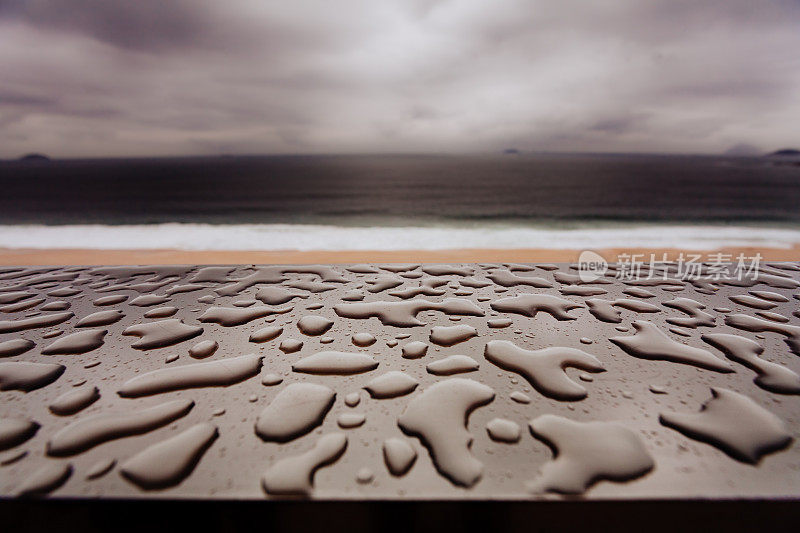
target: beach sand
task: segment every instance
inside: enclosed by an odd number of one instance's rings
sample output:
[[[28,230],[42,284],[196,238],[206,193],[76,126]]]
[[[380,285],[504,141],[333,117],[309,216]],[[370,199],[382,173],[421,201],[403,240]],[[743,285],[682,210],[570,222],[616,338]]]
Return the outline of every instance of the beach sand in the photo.
[[[253,250],[229,251],[145,250],[57,249],[0,249],[0,265],[105,265],[128,264],[288,264],[381,262],[386,263],[422,262],[426,263],[441,262],[463,263],[474,262],[572,262],[577,260],[581,250],[554,249],[463,249],[441,250],[369,251],[299,251],[293,250],[273,251],[261,251]],[[622,255],[643,254],[636,258],[640,261],[650,261],[650,254],[655,254],[655,260],[662,260],[665,253],[670,260],[677,260],[683,252],[686,258],[700,254],[702,260],[708,260],[715,253],[728,254],[734,259],[741,254],[750,259],[760,253],[763,260],[780,261],[800,261],[800,243],[789,249],[765,248],[723,248],[715,250],[648,249],[636,248],[611,248],[594,250],[609,261],[615,261]]]

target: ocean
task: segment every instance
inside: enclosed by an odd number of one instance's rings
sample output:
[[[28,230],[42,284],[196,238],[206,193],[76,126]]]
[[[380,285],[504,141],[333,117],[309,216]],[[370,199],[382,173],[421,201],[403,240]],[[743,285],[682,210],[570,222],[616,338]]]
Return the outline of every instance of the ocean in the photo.
[[[677,247],[704,249],[721,246],[789,247],[800,239],[800,167],[775,165],[769,158],[653,155],[517,154],[513,155],[419,155],[233,156],[144,159],[58,160],[43,162],[0,161],[0,247],[57,248],[296,249],[303,250],[373,249],[522,248]]]

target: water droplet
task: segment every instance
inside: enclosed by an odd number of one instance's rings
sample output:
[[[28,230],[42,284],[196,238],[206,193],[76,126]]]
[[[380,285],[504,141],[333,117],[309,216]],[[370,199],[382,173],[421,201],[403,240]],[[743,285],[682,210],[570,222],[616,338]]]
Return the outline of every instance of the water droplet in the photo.
[[[404,412],[398,419],[398,424],[404,432],[417,436],[424,441],[430,451],[432,459],[439,472],[455,484],[469,487],[475,484],[482,476],[483,466],[470,452],[472,437],[465,427],[470,413],[475,409],[492,401],[495,395],[491,388],[483,384],[463,378],[452,378],[433,384],[409,402]]]
[[[40,310],[45,311],[62,311],[70,308],[71,304],[65,301],[54,301],[40,307]]]
[[[344,400],[346,405],[350,407],[356,407],[360,402],[360,394],[357,392],[351,392],[346,395]]]
[[[12,339],[4,342],[0,342],[0,357],[11,357],[19,355],[26,352],[35,346],[35,343],[29,340],[23,339]]]
[[[219,346],[217,342],[212,340],[206,340],[198,343],[189,349],[189,354],[193,357],[199,359],[205,358],[210,356],[215,353]]]
[[[383,453],[385,462],[390,473],[395,476],[401,476],[406,474],[414,464],[417,458],[417,452],[405,440],[394,437],[385,440],[383,444]]]
[[[275,373],[268,373],[263,375],[261,381],[263,385],[270,386],[278,385],[283,381],[282,377]]]
[[[632,324],[636,332],[633,336],[625,337],[613,337],[608,339],[619,346],[630,355],[643,359],[654,360],[663,360],[692,365],[706,369],[726,373],[734,371],[729,365],[706,350],[689,346],[678,342],[668,337],[652,323],[647,321],[634,321]]]
[[[47,454],[54,456],[65,456],[79,453],[110,440],[129,436],[142,434],[163,426],[186,415],[194,407],[194,402],[190,400],[174,400],[151,407],[124,414],[111,414],[97,415],[75,421],[57,432],[47,444]]]
[[[175,307],[169,306],[165,306],[152,309],[143,314],[145,318],[163,318],[171,316],[175,314],[179,310]]]
[[[749,291],[751,295],[752,295],[764,300],[781,303],[789,302],[790,300],[786,297],[778,293],[767,291]]]
[[[112,470],[116,464],[116,460],[112,458],[107,459],[103,459],[93,464],[88,470],[86,474],[86,479],[92,480],[97,479],[103,476]]]
[[[73,469],[71,464],[67,463],[60,463],[48,462],[32,473],[24,478],[24,482],[18,490],[19,496],[29,496],[47,494],[59,488],[68,480],[72,473]]]
[[[531,402],[531,398],[527,395],[519,391],[514,391],[508,396],[511,400],[521,404],[528,404]]]
[[[618,323],[622,321],[622,316],[618,308],[626,309],[640,313],[646,312],[651,313],[660,312],[660,308],[650,303],[627,299],[607,300],[594,298],[586,300],[590,313],[599,320],[611,323]]]
[[[368,333],[357,333],[352,336],[352,341],[354,345],[361,347],[366,347],[371,345],[376,342],[376,338],[372,334]]]
[[[780,323],[787,323],[791,320],[789,318],[778,313],[765,311],[757,311],[755,314],[765,319]]]
[[[735,295],[728,298],[735,303],[756,309],[765,310],[774,308],[778,305],[772,302],[746,295]]]
[[[96,349],[103,345],[103,339],[109,330],[94,329],[76,332],[60,338],[42,350],[41,353],[45,355],[61,355],[82,354]]]
[[[558,320],[573,320],[576,318],[568,314],[569,310],[582,307],[581,305],[555,296],[544,294],[526,294],[520,296],[507,298],[495,301],[490,304],[491,308],[497,311],[514,313],[532,317],[535,317],[538,312],[542,311],[548,313]]]
[[[15,450],[2,455],[0,455],[0,466],[7,466],[12,464],[22,459],[28,455],[28,450]]]
[[[0,362],[0,391],[13,390],[19,390],[27,392],[46,386],[53,382],[61,376],[67,367],[58,364],[26,362],[20,361],[13,362]]]
[[[98,306],[104,306],[115,305],[124,302],[129,297],[126,295],[112,295],[108,296],[102,297],[93,301],[93,305]]]
[[[332,433],[321,436],[313,448],[302,454],[280,460],[267,469],[262,479],[262,488],[269,494],[292,495],[290,494],[304,495],[309,494],[313,488],[314,473],[321,467],[334,462],[343,454],[347,446],[347,437],[341,433]]]
[[[0,333],[8,333],[51,326],[60,324],[75,315],[71,312],[61,312],[29,318],[5,321],[0,321]]]
[[[297,326],[301,333],[311,336],[316,336],[321,335],[330,329],[334,322],[322,316],[314,315],[308,315],[303,317],[298,321]]]
[[[466,276],[471,276],[475,271],[469,267],[458,267],[451,265],[425,265],[420,269],[424,272],[432,276],[445,276],[449,275]]]
[[[728,358],[741,364],[753,370],[758,374],[754,380],[758,386],[768,391],[785,394],[800,394],[800,376],[788,368],[782,365],[765,360],[758,356],[765,350],[758,343],[747,338],[735,335],[725,334],[707,334],[700,337],[706,342],[723,352]]]
[[[82,386],[79,388],[65,393],[59,396],[49,407],[50,411],[57,415],[65,416],[74,414],[87,407],[99,399],[100,396],[98,388],[93,386]]]
[[[374,398],[382,399],[391,398],[408,394],[415,390],[418,385],[417,381],[401,371],[390,371],[369,381],[364,387],[370,394]]]
[[[469,339],[478,336],[477,330],[474,327],[466,325],[458,325],[456,326],[437,326],[433,328],[430,334],[430,338],[431,342],[444,346],[451,346]]]
[[[539,277],[523,276],[517,276],[509,271],[499,270],[487,275],[487,278],[491,279],[495,284],[505,287],[512,287],[520,285],[525,285],[537,288],[548,288],[554,285],[545,279]]]
[[[361,484],[366,484],[372,482],[374,478],[374,474],[371,469],[367,468],[368,467],[363,467],[357,471],[356,478],[357,482]]]
[[[0,294],[0,304],[12,304],[20,301],[26,299],[30,298],[35,295],[32,293],[21,291],[16,291],[14,292],[8,292]]]
[[[554,415],[547,414],[530,421],[530,429],[534,437],[549,444],[556,450],[554,459],[543,467],[541,477],[528,486],[532,492],[556,492],[568,494],[581,494],[598,480],[626,481],[640,477],[652,470],[655,464],[651,456],[635,433],[626,427],[614,423],[602,422],[578,422]]]
[[[401,327],[421,326],[426,325],[415,317],[418,313],[425,310],[437,310],[448,314],[457,315],[484,316],[484,311],[468,300],[458,299],[447,299],[442,302],[433,302],[422,299],[416,299],[401,302],[389,301],[383,301],[340,304],[333,307],[336,314],[344,318],[365,319],[372,317],[376,317],[385,325]]]
[[[293,353],[298,351],[303,347],[303,342],[298,340],[292,339],[285,339],[279,344],[279,349],[285,353]]]
[[[510,443],[515,443],[519,441],[521,437],[521,430],[518,424],[510,420],[498,418],[495,418],[487,423],[486,428],[487,432],[492,439],[496,441]]]
[[[134,342],[131,346],[136,349],[145,350],[169,346],[195,337],[203,333],[203,327],[192,326],[185,324],[178,319],[166,319],[159,321],[133,325],[123,330],[122,335],[128,335],[140,337],[140,340]]]
[[[105,311],[100,311],[89,315],[78,321],[75,325],[77,327],[94,327],[112,324],[122,319],[125,315],[121,311],[115,310],[109,310]]]
[[[426,368],[429,373],[436,375],[450,375],[458,373],[462,373],[476,371],[479,369],[479,365],[475,360],[468,356],[464,355],[452,355],[428,364]]]
[[[174,436],[156,444],[149,446],[124,462],[120,466],[120,471],[125,478],[143,489],[163,488],[177,485],[191,473],[205,452],[211,445],[218,435],[217,427],[207,423],[199,423]]]
[[[371,286],[367,290],[372,293],[377,293],[385,290],[394,288],[404,283],[403,279],[394,275],[381,275],[373,280],[367,280],[366,283]]]
[[[266,342],[275,338],[279,336],[283,331],[282,327],[269,326],[260,329],[252,333],[249,338],[249,342],[260,343]]]
[[[580,400],[586,397],[587,393],[586,389],[570,379],[564,371],[565,367],[573,367],[592,372],[601,372],[605,370],[601,362],[591,355],[578,349],[563,347],[554,347],[533,351],[520,348],[508,341],[490,341],[485,348],[485,358],[500,367],[520,374],[538,391],[549,397],[566,401]]]
[[[40,304],[47,300],[44,298],[37,298],[32,300],[27,300],[14,304],[6,305],[0,308],[0,312],[7,313],[14,313],[23,311],[35,307]],[[45,305],[40,309],[45,311],[52,310],[58,310],[56,309],[44,309]]]
[[[558,291],[563,295],[568,296],[568,295],[585,297],[590,296],[595,296],[609,293],[606,290],[598,287],[592,287],[580,285],[581,286],[572,286],[564,287]]]
[[[705,305],[692,299],[686,298],[677,298],[663,303],[665,307],[677,309],[691,316],[687,318],[667,318],[667,322],[671,324],[683,327],[694,328],[702,326],[714,326],[716,320],[714,316],[702,310],[706,308]]]
[[[364,293],[358,290],[347,291],[341,298],[344,301],[359,301],[363,300],[365,296]]]
[[[711,387],[712,397],[706,402],[698,413],[662,413],[659,418],[662,424],[678,431],[691,438],[705,442],[715,446],[737,460],[753,464],[757,463],[763,455],[782,449],[788,445],[793,439],[781,420],[748,397],[730,390],[719,387]]]
[[[342,413],[337,419],[337,423],[340,427],[344,429],[348,429],[358,427],[364,424],[366,420],[365,415],[358,413]]]
[[[200,363],[194,363],[182,366],[158,369],[135,377],[125,382],[118,392],[121,397],[136,397],[155,394],[189,388],[231,385],[258,374],[261,368],[262,356],[254,354],[240,356]]]
[[[622,291],[624,294],[638,298],[651,298],[656,297],[656,294],[652,292],[642,288],[638,287],[630,287]]]
[[[292,365],[292,369],[296,372],[319,374],[352,374],[371,371],[378,367],[379,363],[369,355],[361,353],[354,353],[334,351],[322,351],[301,359]]]
[[[281,390],[267,407],[259,414],[255,427],[255,431],[263,440],[285,442],[305,434],[321,424],[333,404],[335,397],[334,391],[326,386],[309,383],[293,383]]]
[[[0,450],[5,450],[21,444],[34,436],[40,427],[39,424],[33,421],[16,418],[8,418],[4,417],[0,419]]]
[[[217,323],[223,326],[229,327],[242,325],[253,320],[274,314],[281,314],[290,312],[293,307],[281,308],[275,309],[275,308],[263,306],[252,306],[254,307],[242,308],[209,307],[198,319],[200,322],[213,323]]]
[[[428,348],[428,344],[418,341],[413,341],[406,344],[402,347],[402,357],[408,359],[417,359],[423,357],[427,352]]]
[[[167,302],[171,299],[169,297],[149,294],[146,294],[135,298],[128,303],[131,305],[142,307],[147,307],[155,305],[159,305]]]
[[[800,327],[792,325],[781,324],[766,320],[741,314],[735,314],[725,318],[726,324],[736,328],[758,333],[767,332],[774,332],[786,336],[785,341],[792,352],[796,355],[800,355]]]

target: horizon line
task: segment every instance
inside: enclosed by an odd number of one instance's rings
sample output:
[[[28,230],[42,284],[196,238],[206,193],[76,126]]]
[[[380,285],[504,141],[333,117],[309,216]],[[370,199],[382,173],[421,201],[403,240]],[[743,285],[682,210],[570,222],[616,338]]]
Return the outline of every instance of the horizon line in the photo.
[[[506,149],[478,151],[438,151],[434,152],[412,151],[346,152],[283,152],[261,153],[228,153],[149,155],[94,155],[50,156],[42,152],[31,152],[14,157],[4,156],[0,158],[0,162],[23,162],[24,158],[32,156],[43,156],[51,161],[106,160],[165,159],[236,158],[304,157],[342,157],[365,156],[474,156],[497,155],[512,157],[522,155],[571,155],[594,156],[716,156],[739,157],[762,157],[771,155],[784,150],[793,150],[788,148],[783,148],[767,152],[760,152],[756,154],[741,154],[721,152],[619,151],[543,150],[526,150],[510,147]],[[511,154],[506,150],[514,150]]]

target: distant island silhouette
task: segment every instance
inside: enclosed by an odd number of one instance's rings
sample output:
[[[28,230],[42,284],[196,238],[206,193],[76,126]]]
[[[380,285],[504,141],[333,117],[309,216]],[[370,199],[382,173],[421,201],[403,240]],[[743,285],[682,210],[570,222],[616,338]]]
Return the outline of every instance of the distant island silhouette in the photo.
[[[508,148],[504,150],[503,153],[507,155],[515,155],[520,153],[520,151],[518,149],[514,148]]]
[[[779,166],[800,167],[800,150],[791,148],[783,148],[785,149],[780,149],[766,155],[770,160],[771,164],[775,166]]]
[[[796,149],[787,148],[785,149],[781,149],[768,154],[768,156],[791,157],[800,157],[800,150]]]
[[[19,158],[19,161],[26,162],[49,162],[51,159],[47,156],[43,154],[37,153],[31,153],[23,156]]]
[[[763,151],[756,146],[748,143],[739,143],[732,146],[725,151],[723,155],[730,156],[743,157],[758,156],[763,155]]]

